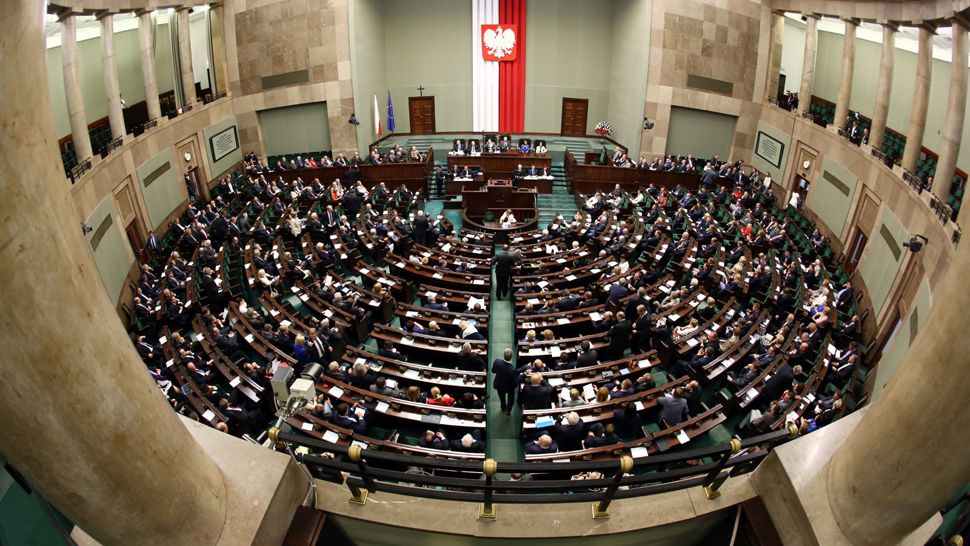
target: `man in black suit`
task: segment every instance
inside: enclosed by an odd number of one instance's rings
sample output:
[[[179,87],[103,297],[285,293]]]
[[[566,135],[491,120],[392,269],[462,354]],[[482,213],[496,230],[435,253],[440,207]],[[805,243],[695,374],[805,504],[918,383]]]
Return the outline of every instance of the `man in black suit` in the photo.
[[[775,400],[779,399],[785,391],[791,388],[793,380],[793,370],[791,365],[785,360],[773,375],[766,381],[760,397],[764,406]]]
[[[589,340],[584,340],[581,344],[581,352],[576,362],[576,368],[582,368],[594,366],[598,363],[598,355],[596,350],[592,348],[592,346]]]
[[[345,214],[351,221],[355,220],[362,204],[361,198],[356,191],[349,191],[344,194],[342,201]]]
[[[413,224],[413,233],[414,239],[417,244],[426,245],[427,243],[427,235],[429,227],[429,223],[427,218],[425,215],[423,210],[419,210],[416,214]]]
[[[510,415],[514,402],[517,384],[518,374],[512,362],[513,352],[511,348],[506,348],[504,352],[503,358],[494,360],[492,368],[493,378],[493,386],[498,393],[502,411],[507,415]]]
[[[471,344],[466,342],[462,346],[461,350],[458,354],[458,360],[457,365],[458,369],[466,371],[481,371],[485,370],[486,362],[477,352],[473,351]]]
[[[523,387],[520,396],[519,402],[523,409],[547,409],[551,407],[553,390],[551,386],[543,379],[541,374],[537,372],[533,372],[529,377],[529,384]]]
[[[512,270],[518,259],[516,255],[510,252],[508,245],[504,245],[501,251],[493,258],[492,262],[495,266],[497,283],[496,290],[496,297],[501,298],[509,295],[511,291],[511,286]]]
[[[624,311],[616,312],[617,322],[609,331],[609,336],[610,342],[608,351],[611,358],[620,358],[630,345],[631,323],[626,319]]]
[[[632,351],[636,354],[648,351],[650,347],[652,328],[653,325],[646,305],[641,304],[636,307],[636,318],[632,326]]]

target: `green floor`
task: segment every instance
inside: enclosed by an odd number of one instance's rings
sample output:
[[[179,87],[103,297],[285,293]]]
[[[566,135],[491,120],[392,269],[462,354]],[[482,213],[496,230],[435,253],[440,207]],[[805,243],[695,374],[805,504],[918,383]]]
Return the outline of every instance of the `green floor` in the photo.
[[[514,462],[521,462],[523,458],[519,437],[521,426],[521,410],[515,405],[511,416],[506,416],[501,410],[498,394],[492,386],[491,362],[497,358],[501,358],[506,348],[516,349],[513,316],[513,306],[509,300],[496,300],[494,270],[493,271],[489,324],[488,372],[487,377],[489,398],[487,408],[487,455],[497,461]]]

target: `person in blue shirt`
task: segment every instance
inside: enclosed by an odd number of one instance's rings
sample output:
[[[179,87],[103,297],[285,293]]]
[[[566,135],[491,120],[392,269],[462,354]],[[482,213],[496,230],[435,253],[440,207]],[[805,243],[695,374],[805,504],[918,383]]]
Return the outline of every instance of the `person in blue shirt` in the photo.
[[[531,151],[531,146],[529,140],[525,140],[520,144],[519,149],[520,153],[530,153]]]

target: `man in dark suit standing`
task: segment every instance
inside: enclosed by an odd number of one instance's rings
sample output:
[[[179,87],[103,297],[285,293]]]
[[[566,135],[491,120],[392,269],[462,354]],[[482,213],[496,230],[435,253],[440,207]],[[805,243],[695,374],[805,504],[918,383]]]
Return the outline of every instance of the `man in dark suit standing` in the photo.
[[[419,210],[416,214],[413,224],[413,231],[414,239],[417,244],[426,245],[427,243],[427,236],[429,225],[428,220],[423,211]]]
[[[630,341],[631,325],[630,321],[626,320],[625,313],[621,311],[616,313],[617,323],[609,331],[609,336],[610,342],[608,351],[611,358],[620,358],[629,346]]]
[[[145,248],[153,255],[157,254],[161,248],[159,240],[157,236],[153,231],[149,231],[148,237],[146,243]]]
[[[553,388],[542,378],[541,374],[537,372],[533,372],[529,377],[528,384],[522,390],[520,394],[520,404],[523,409],[549,409],[552,405],[552,400]]]
[[[501,298],[508,296],[511,292],[511,280],[513,267],[517,263],[518,259],[516,255],[510,252],[508,245],[504,245],[501,251],[493,258],[492,262],[495,266],[497,283],[496,290],[496,297]]]
[[[512,362],[513,352],[511,348],[506,348],[504,352],[503,358],[494,360],[492,368],[493,378],[493,386],[498,393],[502,411],[507,415],[510,415],[514,402],[517,385],[518,374]]]
[[[348,218],[352,221],[356,220],[357,214],[361,207],[362,202],[359,194],[355,191],[347,191],[343,197],[342,201],[345,212]]]
[[[658,417],[658,422],[663,427],[672,427],[688,419],[688,406],[687,402],[683,397],[683,389],[678,387],[674,391],[672,396],[665,396],[657,398],[657,403],[661,408]]]

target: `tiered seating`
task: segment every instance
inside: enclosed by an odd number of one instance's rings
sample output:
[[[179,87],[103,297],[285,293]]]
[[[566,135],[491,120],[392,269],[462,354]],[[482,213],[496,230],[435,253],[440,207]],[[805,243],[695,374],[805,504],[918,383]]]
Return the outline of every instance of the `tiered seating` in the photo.
[[[187,211],[163,242],[164,251],[150,260],[161,293],[149,317],[133,315],[132,330],[157,340],[165,364],[152,371],[179,410],[236,433],[260,434],[275,416],[268,379],[280,365],[301,370],[313,361],[324,366],[316,402],[287,422],[307,435],[338,444],[362,443],[369,449],[478,460],[487,450],[485,401],[489,392],[488,337],[497,328],[508,328],[517,341],[517,364],[524,384],[536,372],[551,389],[548,403],[523,409],[521,431],[524,446],[545,433],[561,438],[560,424],[575,411],[586,430],[618,428],[606,441],[564,445],[561,451],[529,453],[526,460],[591,459],[629,453],[641,457],[702,441],[718,427],[745,434],[798,423],[808,428],[819,407],[828,421],[856,403],[866,371],[860,360],[847,380],[834,372],[854,338],[837,335],[838,328],[855,314],[854,304],[835,310],[835,292],[846,280],[826,243],[797,211],[781,211],[754,183],[730,194],[726,189],[669,192],[651,187],[636,196],[619,191],[600,202],[583,200],[575,219],[555,219],[547,229],[516,233],[509,242],[519,259],[514,276],[514,324],[490,323],[493,241],[488,233],[456,228],[443,218],[429,218],[430,235],[419,245],[413,233],[419,202],[415,196],[397,191],[356,211],[345,208],[341,197],[279,181],[279,192],[263,180],[236,178],[238,191]],[[663,414],[673,391],[687,391],[690,413],[668,420]],[[228,235],[210,245],[199,240],[211,237],[220,214],[232,222]],[[331,228],[317,222],[330,207],[343,219]],[[844,403],[834,409],[829,398],[838,391]],[[783,384],[786,373],[796,376],[794,384]],[[615,325],[622,313],[630,325]]]

